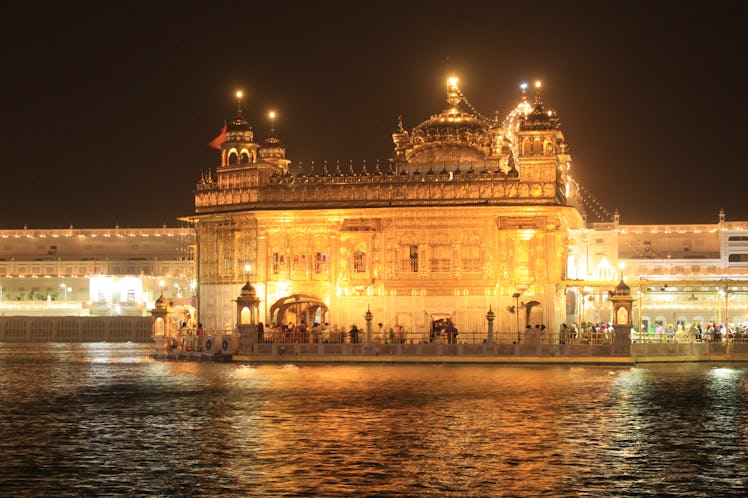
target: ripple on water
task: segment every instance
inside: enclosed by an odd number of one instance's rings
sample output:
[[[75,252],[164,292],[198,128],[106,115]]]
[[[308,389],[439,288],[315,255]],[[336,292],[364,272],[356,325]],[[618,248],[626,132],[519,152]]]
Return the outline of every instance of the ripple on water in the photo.
[[[0,455],[6,464],[0,470],[3,495],[138,495],[367,496],[741,496],[746,494],[746,369],[677,364],[642,368],[519,366],[246,365],[152,361],[148,345],[17,345],[0,343]]]

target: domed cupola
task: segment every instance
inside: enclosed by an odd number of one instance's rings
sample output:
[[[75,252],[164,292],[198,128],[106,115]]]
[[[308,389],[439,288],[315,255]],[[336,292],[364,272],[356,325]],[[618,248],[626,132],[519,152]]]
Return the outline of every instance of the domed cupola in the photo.
[[[265,158],[285,158],[285,148],[281,140],[278,136],[274,127],[276,115],[275,111],[269,111],[268,116],[271,121],[271,127],[267,136],[263,142],[262,147],[260,150],[260,157]]]
[[[268,134],[259,150],[259,156],[262,161],[277,166],[282,172],[286,172],[290,161],[286,159],[286,149],[276,132],[274,125],[277,114],[273,111],[269,111],[268,116],[271,122],[271,127]]]
[[[619,283],[615,288],[614,291],[614,295],[619,296],[630,296],[631,294],[630,288],[624,281],[622,277]]]
[[[162,290],[160,297],[156,300],[154,304],[155,308],[161,310],[165,310],[169,308],[170,304],[170,303],[169,299],[164,296],[163,292]]]
[[[240,292],[240,296],[243,298],[247,298],[256,297],[257,293],[256,294],[256,289],[253,287],[249,281],[247,281],[245,285],[241,288]]]
[[[544,131],[560,129],[560,122],[555,111],[549,110],[545,110],[539,88],[539,83],[536,83],[537,92],[534,101],[532,111],[521,117],[519,125],[521,131]]]
[[[237,108],[234,118],[227,124],[226,137],[226,142],[252,142],[253,138],[253,133],[252,128],[243,116],[242,105],[243,92],[238,90],[236,94],[237,100]]]
[[[257,160],[257,151],[260,145],[253,143],[253,133],[252,128],[244,117],[242,110],[242,105],[243,91],[236,91],[237,107],[235,115],[230,122],[225,125],[221,135],[212,141],[210,146],[221,150],[221,167],[247,167],[253,165]]]

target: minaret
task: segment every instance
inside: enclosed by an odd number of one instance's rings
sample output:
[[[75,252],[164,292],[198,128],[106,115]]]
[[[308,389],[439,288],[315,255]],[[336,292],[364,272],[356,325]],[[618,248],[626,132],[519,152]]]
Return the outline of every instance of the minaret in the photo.
[[[545,109],[540,92],[541,82],[537,81],[535,85],[536,91],[532,111],[526,115],[520,116],[517,136],[519,157],[518,156],[520,180],[526,174],[532,171],[531,176],[545,182],[555,182],[557,201],[566,204],[567,176],[571,161],[558,118],[555,111]]]

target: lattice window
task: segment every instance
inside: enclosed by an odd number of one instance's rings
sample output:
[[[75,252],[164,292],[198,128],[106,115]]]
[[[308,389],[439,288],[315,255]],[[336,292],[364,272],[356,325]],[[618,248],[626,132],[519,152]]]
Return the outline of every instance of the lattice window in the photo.
[[[364,273],[366,270],[366,253],[362,251],[354,251],[353,258],[353,271],[356,273]]]

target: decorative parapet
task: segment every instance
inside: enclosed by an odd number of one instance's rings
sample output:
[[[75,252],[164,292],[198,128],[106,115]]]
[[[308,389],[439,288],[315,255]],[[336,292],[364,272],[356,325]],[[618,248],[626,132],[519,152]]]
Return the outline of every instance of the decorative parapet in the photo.
[[[196,191],[195,204],[197,213],[203,213],[239,209],[378,207],[409,206],[482,205],[566,205],[565,186],[556,181],[555,168],[551,165],[533,168],[532,174],[514,177],[501,172],[484,169],[478,172],[471,168],[464,172],[457,171],[433,173],[431,169],[425,173],[341,175],[274,175],[267,184],[259,185],[247,178],[229,184],[224,182],[204,184]]]

